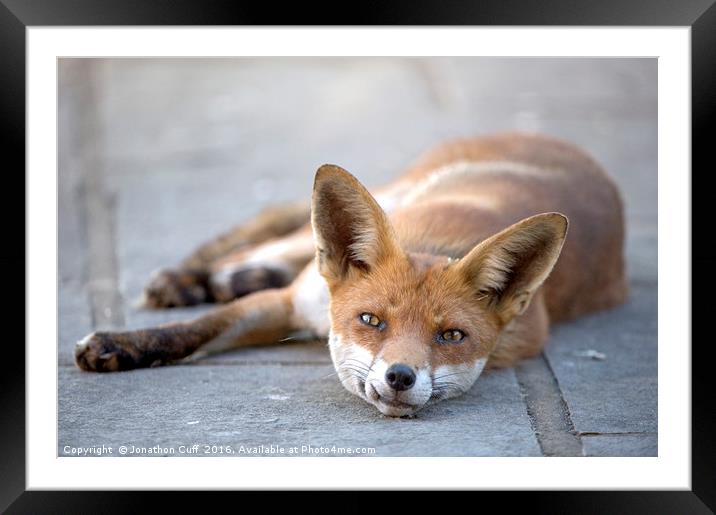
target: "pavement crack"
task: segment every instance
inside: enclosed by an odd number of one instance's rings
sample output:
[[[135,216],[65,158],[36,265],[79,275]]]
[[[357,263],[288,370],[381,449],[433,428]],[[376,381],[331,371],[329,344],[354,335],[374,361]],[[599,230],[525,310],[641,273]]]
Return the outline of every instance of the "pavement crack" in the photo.
[[[633,431],[627,431],[625,432],[582,432],[576,433],[581,437],[585,437],[602,436],[606,437],[617,436],[644,436],[655,435],[659,434],[655,432]]]
[[[82,177],[81,190],[83,197],[81,208],[88,257],[87,288],[89,295],[92,325],[96,329],[110,329],[124,326],[123,304],[118,285],[118,267],[116,249],[115,227],[116,223],[115,215],[116,197],[107,191],[104,181],[104,170],[102,124],[97,105],[97,76],[88,68],[88,90],[84,106],[86,112],[81,129],[83,145],[81,150],[82,156],[80,163]]]
[[[515,368],[515,373],[524,398],[528,415],[543,455],[548,456],[583,456],[584,452],[580,435],[575,429],[566,403],[563,397],[556,378],[544,355],[523,362]]]

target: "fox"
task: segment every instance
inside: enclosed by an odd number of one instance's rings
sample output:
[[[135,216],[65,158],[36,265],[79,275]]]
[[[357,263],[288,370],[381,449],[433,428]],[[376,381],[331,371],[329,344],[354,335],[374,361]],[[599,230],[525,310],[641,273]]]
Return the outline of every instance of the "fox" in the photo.
[[[628,295],[624,253],[624,205],[616,183],[593,157],[573,143],[541,134],[510,132],[448,140],[426,151],[394,180],[370,193],[353,174],[334,164],[325,164],[316,169],[311,200],[272,208],[204,244],[174,268],[157,271],[144,290],[143,307],[155,309],[214,302],[220,305],[196,318],[140,330],[92,332],[76,344],[75,363],[83,371],[106,372],[189,362],[218,352],[285,341],[298,332],[326,340],[337,379],[349,391],[390,417],[412,417],[425,406],[466,393],[485,369],[510,367],[540,354],[548,340],[550,325],[623,304]]]

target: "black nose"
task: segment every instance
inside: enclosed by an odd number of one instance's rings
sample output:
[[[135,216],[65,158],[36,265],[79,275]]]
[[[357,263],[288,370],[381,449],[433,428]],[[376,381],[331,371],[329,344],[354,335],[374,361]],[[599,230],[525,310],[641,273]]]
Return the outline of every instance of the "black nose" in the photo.
[[[394,390],[399,391],[408,390],[414,386],[416,377],[412,369],[406,365],[402,364],[393,364],[386,372],[386,382]]]

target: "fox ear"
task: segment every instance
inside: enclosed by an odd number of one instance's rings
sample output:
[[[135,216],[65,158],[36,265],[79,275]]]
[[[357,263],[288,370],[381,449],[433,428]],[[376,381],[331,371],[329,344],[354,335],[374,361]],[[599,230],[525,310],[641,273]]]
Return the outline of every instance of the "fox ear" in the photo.
[[[568,221],[566,217],[558,213],[545,213],[526,218],[480,243],[458,262],[456,267],[475,287],[482,296],[486,296],[502,321],[506,323],[526,310],[534,293],[549,275],[559,256],[567,233]]]
[[[319,168],[315,177],[312,199],[311,221],[316,242],[319,271],[327,280],[338,280],[355,270],[367,271],[388,257],[400,252],[391,226],[384,212],[363,185],[349,173],[338,166],[326,164]]]

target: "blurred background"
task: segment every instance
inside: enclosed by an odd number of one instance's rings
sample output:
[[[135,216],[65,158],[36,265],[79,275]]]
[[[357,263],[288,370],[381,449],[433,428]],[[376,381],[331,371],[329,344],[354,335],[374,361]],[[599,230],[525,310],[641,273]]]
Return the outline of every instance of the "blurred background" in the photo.
[[[624,193],[629,222],[641,223],[656,216],[656,96],[656,59],[382,58],[247,58],[241,59],[157,59],[61,60],[59,67],[62,140],[65,158],[91,157],[90,174],[102,174],[102,187],[118,197],[116,230],[120,260],[144,260],[132,277],[120,277],[124,293],[134,297],[147,274],[156,267],[170,265],[209,236],[245,219],[267,204],[308,197],[316,168],[327,161],[341,165],[370,186],[388,181],[420,153],[441,140],[503,130],[539,131],[573,141],[594,155],[617,180]],[[78,117],[83,119],[85,131],[69,142]],[[60,184],[72,180],[73,170],[60,166]]]
[[[442,140],[507,130],[537,131],[572,141],[591,153],[619,183],[626,204],[628,267],[633,290],[633,312],[565,328],[571,339],[595,341],[597,329],[615,325],[620,330],[598,338],[639,339],[624,361],[643,376],[632,411],[641,409],[650,432],[656,431],[657,59],[493,58],[325,58],[133,59],[60,59],[58,63],[59,130],[60,364],[71,367],[73,342],[96,327],[138,327],[196,315],[206,307],[147,313],[131,308],[152,270],[176,264],[200,243],[257,213],[269,204],[309,197],[315,169],[327,161],[346,168],[370,187],[389,181],[421,153]],[[590,374],[574,366],[574,357],[557,362],[556,354],[549,359],[556,372]],[[600,381],[610,382],[601,369]],[[559,383],[570,387],[566,375]],[[613,392],[623,397],[625,387]]]

